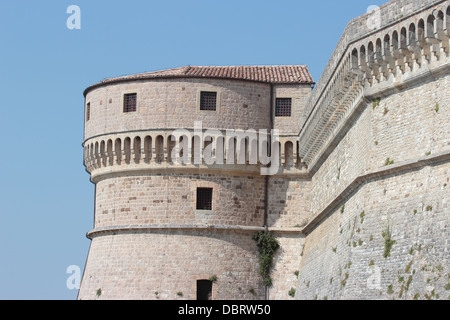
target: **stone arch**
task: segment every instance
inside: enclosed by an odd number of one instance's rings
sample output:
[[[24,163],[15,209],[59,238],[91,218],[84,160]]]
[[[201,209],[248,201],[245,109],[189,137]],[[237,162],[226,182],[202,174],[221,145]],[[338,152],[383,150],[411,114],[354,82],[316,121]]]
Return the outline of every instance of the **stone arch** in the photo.
[[[368,44],[368,61],[369,63],[373,63],[374,61],[374,52],[375,54],[374,46],[372,41],[371,40]]]
[[[425,23],[423,19],[420,19],[418,23],[416,33],[417,37],[417,41],[422,42],[424,41],[425,37]]]
[[[103,139],[100,143],[100,152],[101,162],[101,166],[106,166],[107,164],[106,146],[106,144],[104,140]]]
[[[111,139],[108,139],[106,149],[107,147],[108,163],[111,167],[113,164],[114,157],[113,150],[113,143]]]
[[[235,160],[237,157],[237,139],[234,137],[230,138],[229,137],[226,141],[226,164],[235,164]]]
[[[245,159],[245,163],[248,164],[250,163],[250,138],[247,136],[244,140]]]
[[[400,37],[400,48],[402,49],[406,49],[407,47],[408,38],[407,35],[407,30],[404,26],[401,30]]]
[[[126,164],[130,164],[131,156],[131,139],[128,137],[127,136],[124,140],[124,146],[125,162]]]
[[[134,139],[133,143],[134,157],[134,161],[137,163],[139,163],[141,159],[141,138],[140,136],[136,136]]]
[[[433,16],[435,15],[429,15],[427,19],[426,29],[426,33],[425,34],[427,38],[434,38],[436,29],[436,18]]]
[[[192,154],[191,153],[192,161],[191,159],[192,164],[198,165],[202,164],[201,155],[202,145],[200,136],[196,135],[195,134],[192,138],[192,144],[191,148]]]
[[[391,41],[392,39],[391,43],[392,41],[391,45],[394,50],[398,50],[400,48],[399,45],[399,36],[397,31],[395,31],[397,30],[393,31]]]
[[[358,59],[358,51],[355,47],[355,50],[354,48],[351,54],[351,65],[352,69],[357,69],[359,64]]]
[[[122,161],[122,157],[121,146],[122,143],[120,138],[117,138],[115,141],[114,150],[116,159],[116,163],[119,165],[120,165]]]
[[[436,21],[436,27],[435,29],[438,34],[444,30],[444,14],[442,10],[438,11]]]
[[[236,161],[237,164],[245,164],[247,163],[248,145],[248,141],[246,136],[245,138],[241,138],[238,142],[238,140],[234,140],[236,141],[235,147]]]
[[[179,138],[179,147],[180,147],[178,155],[179,155],[181,162],[182,163],[187,164],[189,161],[189,137],[185,135],[181,135]]]
[[[255,138],[256,136],[250,140],[249,147],[249,164],[254,165],[258,164],[258,157],[259,153],[258,142],[258,138]]]
[[[155,140],[155,149],[156,155],[155,155],[157,164],[158,163],[160,163],[164,161],[164,138],[162,135],[158,135]]]
[[[294,146],[292,142],[293,141],[286,141],[284,145],[285,164],[285,167],[289,168],[293,166],[294,164]]]
[[[215,163],[220,165],[224,164],[225,158],[225,139],[223,136],[220,136],[216,137],[216,144],[215,159]]]
[[[380,38],[377,38],[375,46],[376,52],[375,51],[376,58],[377,60],[381,60],[382,58],[382,42]]]
[[[414,23],[411,23],[408,30],[408,45],[412,47],[414,47],[416,44],[417,37],[416,36],[416,27]]]
[[[390,55],[391,45],[391,38],[389,34],[386,34],[383,40],[383,53],[385,56],[389,56]]]
[[[167,161],[172,164],[175,159],[176,161],[176,157],[174,158],[172,153],[173,153],[176,146],[176,137],[173,135],[169,135],[167,138]]]
[[[360,59],[359,61],[360,65],[365,65],[366,61],[366,48],[363,44],[360,48],[359,53],[359,59]]]
[[[90,164],[92,165],[94,158],[94,145],[92,142],[90,145],[89,160]]]
[[[152,158],[152,137],[149,135],[144,138],[144,149],[145,157],[144,161],[149,164]]]
[[[94,150],[93,161],[95,168],[100,167],[100,163],[99,150],[99,144],[97,140],[94,145]]]
[[[213,146],[214,139],[213,137],[209,135],[205,135],[203,141],[203,161],[207,164],[209,165],[212,164],[213,158],[213,151],[214,153]]]

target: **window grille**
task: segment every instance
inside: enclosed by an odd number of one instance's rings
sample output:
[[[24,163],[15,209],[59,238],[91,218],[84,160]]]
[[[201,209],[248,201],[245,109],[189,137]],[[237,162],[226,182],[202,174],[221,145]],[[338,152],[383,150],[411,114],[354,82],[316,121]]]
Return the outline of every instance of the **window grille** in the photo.
[[[124,97],[124,112],[126,113],[130,112],[134,112],[136,111],[137,99],[137,94],[133,93],[134,94],[125,94]]]
[[[276,101],[276,109],[275,116],[278,117],[290,117],[291,115],[291,111],[292,99],[290,98],[277,98]]]
[[[201,92],[200,103],[200,110],[209,111],[216,111],[217,96],[217,92]]]

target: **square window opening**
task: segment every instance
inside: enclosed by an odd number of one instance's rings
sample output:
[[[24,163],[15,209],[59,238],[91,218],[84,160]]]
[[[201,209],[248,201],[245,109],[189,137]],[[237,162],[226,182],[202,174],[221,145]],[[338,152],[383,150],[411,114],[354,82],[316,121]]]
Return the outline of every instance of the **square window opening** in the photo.
[[[202,91],[200,94],[200,110],[207,111],[216,111],[217,101],[217,92],[210,92]]]
[[[124,110],[123,108],[124,113],[135,112],[136,112],[137,100],[137,94],[135,93],[131,93],[133,94],[125,94],[124,97]]]
[[[196,209],[199,210],[212,210],[212,199],[213,189],[211,188],[198,188],[197,191],[197,200]]]
[[[289,117],[291,116],[292,100],[291,98],[277,98],[276,101],[276,105],[275,116],[278,117]]]

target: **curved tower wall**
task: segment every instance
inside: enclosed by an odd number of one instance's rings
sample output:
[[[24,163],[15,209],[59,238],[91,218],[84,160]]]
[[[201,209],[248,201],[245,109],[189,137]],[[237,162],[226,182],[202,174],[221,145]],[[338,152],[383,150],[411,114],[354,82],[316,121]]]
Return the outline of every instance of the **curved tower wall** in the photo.
[[[213,79],[153,79],[146,81],[126,82],[103,86],[89,91],[86,95],[86,103],[91,103],[91,119],[85,124],[85,140],[100,135],[119,132],[127,132],[139,130],[174,129],[185,128],[190,129],[194,128],[195,121],[202,121],[203,128],[232,129],[253,129],[257,130],[269,127],[270,117],[270,84],[231,80]],[[200,91],[214,91],[221,97],[216,111],[209,112],[199,110],[199,95]],[[137,93],[137,111],[132,113],[123,113],[123,96],[127,93]]]
[[[293,113],[300,113],[310,92],[309,85],[282,85],[274,87],[267,83],[220,79],[186,79],[155,79],[140,81],[113,83],[89,89],[86,93],[84,160],[86,168],[96,186],[94,228],[86,235],[92,240],[78,298],[87,299],[197,299],[197,280],[207,280],[215,276],[211,294],[213,299],[262,299],[266,296],[260,275],[256,242],[251,238],[259,231],[263,231],[265,223],[266,177],[261,175],[259,164],[251,164],[248,155],[244,164],[237,162],[237,156],[245,146],[237,143],[229,152],[235,152],[233,164],[209,164],[179,163],[172,158],[174,145],[170,138],[177,129],[184,129],[189,142],[186,156],[193,161],[196,154],[195,142],[210,129],[217,129],[225,135],[227,130],[271,129],[271,98],[291,96],[294,100]],[[292,148],[288,150],[286,170],[303,171],[301,162],[294,158],[294,142],[286,133],[295,129],[286,129],[281,140],[283,163],[285,158],[284,145],[287,141]],[[197,210],[197,188],[212,188],[212,210]],[[200,111],[200,95],[201,91],[217,93],[217,111]],[[125,94],[137,94],[136,112],[124,112],[124,98]],[[288,119],[279,119],[279,128],[290,128]],[[269,225],[276,226],[277,219],[271,209]]]

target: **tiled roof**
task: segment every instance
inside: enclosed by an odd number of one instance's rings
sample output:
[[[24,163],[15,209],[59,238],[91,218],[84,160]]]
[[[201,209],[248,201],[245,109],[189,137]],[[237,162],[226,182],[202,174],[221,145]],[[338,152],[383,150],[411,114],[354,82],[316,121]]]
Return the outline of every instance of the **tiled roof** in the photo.
[[[188,66],[172,69],[119,77],[106,79],[92,87],[113,82],[140,80],[163,78],[217,78],[243,80],[276,84],[312,84],[314,82],[306,65],[293,65],[291,66]]]

